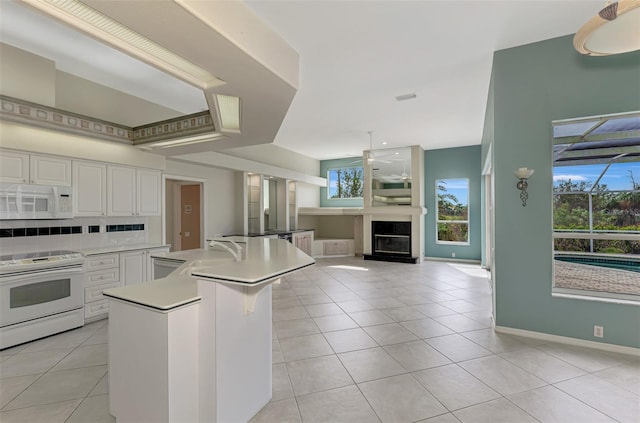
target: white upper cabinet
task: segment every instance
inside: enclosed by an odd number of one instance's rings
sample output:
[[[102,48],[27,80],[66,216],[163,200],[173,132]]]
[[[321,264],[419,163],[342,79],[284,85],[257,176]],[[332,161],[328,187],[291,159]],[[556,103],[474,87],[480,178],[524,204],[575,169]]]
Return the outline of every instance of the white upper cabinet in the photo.
[[[108,215],[113,216],[130,216],[134,215],[153,216],[160,215],[160,189],[161,173],[158,171],[115,166],[107,166]]]
[[[108,184],[108,215],[113,216],[131,216],[136,215],[136,169],[127,167],[107,166],[108,178],[107,177]]]
[[[30,184],[46,185],[71,186],[72,160],[68,159],[50,156],[30,155]]]
[[[33,155],[22,153],[2,150],[0,153],[0,181],[12,183],[25,183],[42,185],[71,186],[71,160],[69,159],[51,156]]]
[[[161,178],[161,172],[151,170],[137,169],[137,210],[139,215],[150,216],[160,216],[160,200]]]
[[[78,161],[73,161],[74,212],[75,216],[102,216],[106,215],[107,192],[107,166],[99,163]]]
[[[17,183],[28,183],[29,177],[29,155],[27,154],[7,151],[0,151],[0,182]]]

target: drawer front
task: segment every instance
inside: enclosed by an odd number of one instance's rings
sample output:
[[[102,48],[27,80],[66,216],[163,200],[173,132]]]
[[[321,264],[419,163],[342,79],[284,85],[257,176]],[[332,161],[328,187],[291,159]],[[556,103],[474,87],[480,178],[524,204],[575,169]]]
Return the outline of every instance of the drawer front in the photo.
[[[105,299],[102,293],[104,290],[118,287],[122,285],[118,280],[114,282],[108,283],[89,287],[85,288],[85,303],[93,302],[99,300]]]
[[[108,313],[108,299],[105,299],[97,301],[85,305],[85,320],[90,318]]]
[[[85,261],[85,271],[90,272],[90,271],[106,269],[115,267],[119,267],[119,256],[116,252],[112,254],[104,254],[92,256],[88,257]]]
[[[85,273],[85,287],[104,284],[114,282],[119,282],[120,278],[119,272],[119,268],[117,266],[116,268],[106,269],[105,270],[89,272]]]
[[[324,241],[324,255],[344,255],[348,253],[348,244],[343,241]]]

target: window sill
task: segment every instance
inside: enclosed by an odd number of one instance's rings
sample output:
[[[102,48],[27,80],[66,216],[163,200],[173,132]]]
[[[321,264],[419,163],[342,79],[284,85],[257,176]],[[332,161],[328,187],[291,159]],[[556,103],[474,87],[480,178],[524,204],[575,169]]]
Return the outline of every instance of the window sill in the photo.
[[[640,300],[637,296],[631,295],[617,294],[598,292],[564,289],[554,289],[552,292],[552,297],[557,298],[563,298],[580,300],[585,301],[601,302],[608,303],[625,305],[640,306]]]

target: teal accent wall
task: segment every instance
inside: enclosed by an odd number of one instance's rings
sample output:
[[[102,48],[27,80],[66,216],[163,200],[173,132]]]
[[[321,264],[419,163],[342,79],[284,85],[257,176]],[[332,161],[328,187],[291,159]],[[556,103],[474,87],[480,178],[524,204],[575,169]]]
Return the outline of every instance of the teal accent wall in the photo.
[[[495,257],[496,323],[501,326],[632,347],[640,348],[640,307],[636,306],[552,297],[552,132],[551,121],[556,120],[640,110],[640,52],[604,57],[588,57],[577,54],[572,45],[572,36],[566,36],[523,46],[499,51],[494,54],[492,95],[494,116],[485,129],[486,134],[493,132],[493,136],[483,137],[483,153],[493,137],[493,172],[495,180]],[[513,172],[520,167],[529,167],[536,171],[529,181],[529,198],[527,207],[522,207]],[[593,325],[604,325],[604,338],[593,338]]]
[[[363,207],[363,199],[327,199],[327,188],[321,187],[320,190],[320,207]],[[356,163],[352,163],[359,159],[357,158],[350,158],[327,160],[320,161],[320,176],[327,178],[327,170],[334,168],[355,167],[362,166],[362,162]]]
[[[425,253],[426,257],[451,258],[454,252],[457,259],[480,260],[481,254],[481,145],[433,150],[425,150],[425,206],[428,210],[425,220]],[[452,179],[464,178],[469,179],[469,245],[449,245],[436,243],[436,196],[435,181],[439,179]]]

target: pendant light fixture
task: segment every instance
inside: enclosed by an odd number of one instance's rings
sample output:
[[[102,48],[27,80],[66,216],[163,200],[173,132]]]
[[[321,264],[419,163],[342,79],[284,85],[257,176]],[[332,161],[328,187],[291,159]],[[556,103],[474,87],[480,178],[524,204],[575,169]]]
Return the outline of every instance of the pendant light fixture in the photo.
[[[596,56],[603,56],[623,53],[640,50],[640,0],[623,0],[613,1],[609,0],[606,6],[595,16],[582,26],[579,31],[575,34],[573,42],[575,49],[582,54]]]

